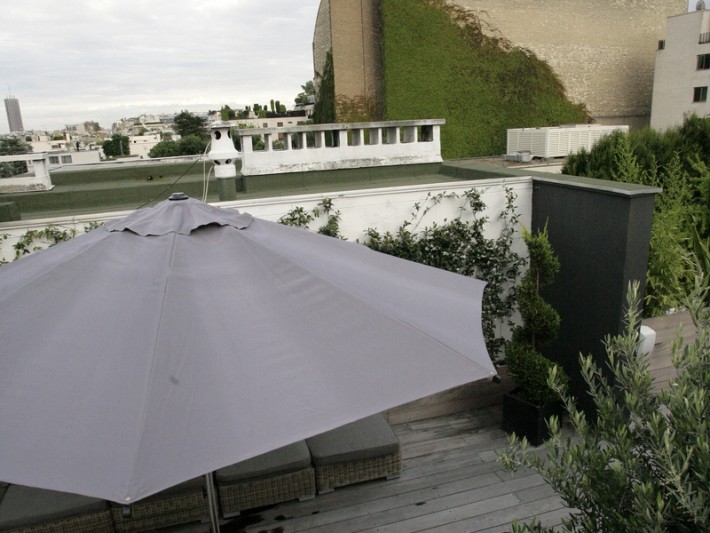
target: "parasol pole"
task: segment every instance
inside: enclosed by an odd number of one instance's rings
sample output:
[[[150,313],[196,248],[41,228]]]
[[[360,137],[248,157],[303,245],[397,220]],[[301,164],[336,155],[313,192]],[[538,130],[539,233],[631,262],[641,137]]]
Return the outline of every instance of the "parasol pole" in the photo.
[[[217,496],[215,490],[214,477],[212,471],[204,475],[207,492],[207,501],[209,509],[210,523],[212,533],[220,533],[219,516],[217,505]]]

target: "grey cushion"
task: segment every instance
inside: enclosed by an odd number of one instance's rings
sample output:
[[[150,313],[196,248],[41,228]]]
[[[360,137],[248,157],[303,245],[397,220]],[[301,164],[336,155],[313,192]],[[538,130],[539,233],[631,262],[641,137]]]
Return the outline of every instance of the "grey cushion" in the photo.
[[[218,483],[226,484],[244,480],[301,470],[310,466],[311,460],[308,448],[305,441],[300,441],[295,443],[241,462],[220,469],[215,472],[215,478]]]
[[[97,512],[107,509],[107,502],[103,500],[74,494],[53,491],[16,485],[10,485],[0,505],[0,530],[8,529],[30,525],[38,523],[49,522],[64,518]]]
[[[367,459],[388,455],[396,453],[399,448],[399,441],[382,414],[377,414],[346,425],[308,439],[307,443],[315,466]]]

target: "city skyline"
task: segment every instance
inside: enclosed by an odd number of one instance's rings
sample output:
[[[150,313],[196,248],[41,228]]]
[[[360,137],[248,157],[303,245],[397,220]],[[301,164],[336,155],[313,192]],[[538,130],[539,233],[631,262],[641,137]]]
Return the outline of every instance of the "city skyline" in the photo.
[[[119,119],[149,114],[205,111],[227,105],[237,108],[277,100],[290,108],[302,85],[313,77],[312,40],[319,0],[304,0],[295,5],[287,0],[212,0],[199,3],[159,0],[150,3],[108,0],[103,2],[73,1],[71,7],[46,0],[31,0],[23,4],[14,4],[3,8],[4,25],[0,33],[4,53],[0,59],[0,83],[20,101],[25,130],[57,130],[71,124],[94,121],[107,130]],[[0,119],[0,134],[9,133],[7,116]]]

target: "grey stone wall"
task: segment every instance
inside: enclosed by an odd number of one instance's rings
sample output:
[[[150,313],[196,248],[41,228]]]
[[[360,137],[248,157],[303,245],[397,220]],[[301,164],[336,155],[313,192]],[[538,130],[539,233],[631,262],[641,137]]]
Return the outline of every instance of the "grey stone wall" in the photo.
[[[650,117],[654,64],[658,41],[664,37],[667,17],[687,11],[687,0],[587,0],[583,1],[557,0],[517,0],[513,2],[501,2],[493,0],[456,0],[457,4],[477,12],[513,44],[529,49],[553,68],[564,84],[570,98],[576,103],[585,103],[592,116],[602,123],[642,122],[647,125]]]

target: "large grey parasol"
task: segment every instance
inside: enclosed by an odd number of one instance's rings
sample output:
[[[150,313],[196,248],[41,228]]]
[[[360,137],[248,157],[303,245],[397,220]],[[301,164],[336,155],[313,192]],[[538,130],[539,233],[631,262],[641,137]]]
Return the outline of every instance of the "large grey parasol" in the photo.
[[[494,374],[480,329],[483,282],[370,251],[364,246],[253,218],[249,215],[214,207],[179,195],[152,208],[140,210],[75,239],[0,268],[0,480],[130,503],[186,480],[409,401]]]

